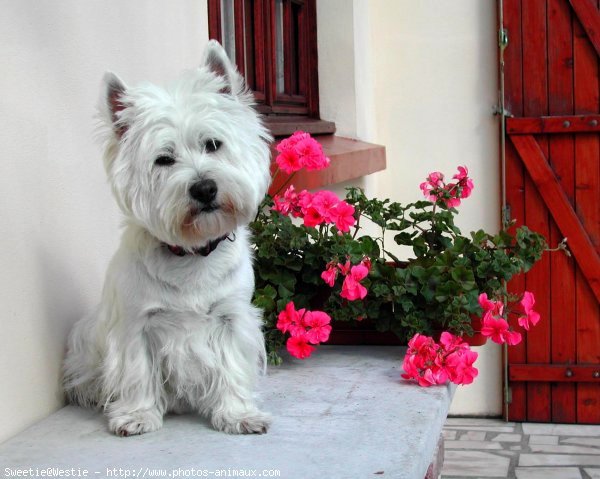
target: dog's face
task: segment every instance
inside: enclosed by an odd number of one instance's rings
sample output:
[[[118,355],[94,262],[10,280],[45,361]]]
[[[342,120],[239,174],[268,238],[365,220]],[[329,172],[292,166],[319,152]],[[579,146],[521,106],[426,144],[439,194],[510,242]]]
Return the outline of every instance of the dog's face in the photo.
[[[204,245],[210,240],[228,234],[237,227],[252,220],[269,184],[270,138],[253,107],[251,94],[245,91],[243,81],[218,43],[209,41],[201,68],[185,74],[167,90],[151,85],[128,88],[113,74],[105,74],[101,112],[109,129],[105,160],[105,167],[118,204],[127,217],[143,227],[162,242],[190,249]]]

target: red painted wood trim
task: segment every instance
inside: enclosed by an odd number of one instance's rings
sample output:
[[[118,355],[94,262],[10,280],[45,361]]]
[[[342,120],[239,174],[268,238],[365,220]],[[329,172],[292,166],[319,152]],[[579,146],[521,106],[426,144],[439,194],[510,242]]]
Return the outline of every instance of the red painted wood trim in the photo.
[[[209,38],[214,39],[222,43],[221,32],[221,15],[220,4],[219,0],[208,0],[207,9],[208,7],[208,16]]]
[[[600,365],[550,365],[528,364],[511,364],[509,367],[509,380],[514,381],[556,382],[591,382],[600,383]]]
[[[568,3],[563,0],[548,0],[548,69],[549,73],[548,96],[548,112],[551,117],[574,114],[574,62],[572,12]],[[562,254],[551,254],[550,259],[550,273],[549,283],[551,294],[550,340],[551,364],[576,364],[577,337],[575,320],[577,316],[576,301],[576,265],[574,259]],[[549,139],[549,160],[563,190],[572,204],[575,204],[575,166],[574,135],[551,135]],[[577,396],[576,391],[577,383],[556,382],[551,385],[551,420],[556,423],[572,423],[576,422]],[[555,222],[550,220],[549,244],[556,244],[563,238]],[[569,129],[573,122],[569,120]]]
[[[600,55],[600,13],[597,8],[596,3],[592,0],[569,0],[570,3],[576,15],[593,45],[598,55]]]
[[[562,116],[549,116],[522,118],[508,118],[506,122],[506,130],[508,134],[515,135],[548,134],[565,134],[586,132],[593,133],[600,132],[600,115],[566,115]]]
[[[330,135],[325,135],[317,137],[325,153],[331,160],[329,167],[323,170],[310,172],[302,170],[294,174],[292,180],[287,184],[293,184],[297,191],[304,189],[310,190],[358,178],[374,172],[384,170],[386,166],[385,147],[356,140]],[[289,175],[280,172],[275,179],[269,191],[270,195],[278,192],[287,182]],[[277,153],[275,149],[277,142],[272,147],[274,159]]]
[[[600,302],[600,259],[595,249],[547,161],[539,145],[533,136],[509,136],[519,154],[539,192],[564,236],[568,238],[570,249],[589,284],[598,302]]]

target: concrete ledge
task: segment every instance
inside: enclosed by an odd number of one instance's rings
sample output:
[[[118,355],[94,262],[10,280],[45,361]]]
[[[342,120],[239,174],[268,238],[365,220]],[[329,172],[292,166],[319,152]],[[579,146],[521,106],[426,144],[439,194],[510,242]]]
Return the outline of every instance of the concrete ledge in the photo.
[[[422,388],[399,379],[404,348],[379,346],[321,346],[312,358],[305,361],[289,360],[283,366],[270,369],[262,384],[263,409],[272,413],[274,421],[268,434],[260,436],[231,436],[213,431],[204,419],[193,416],[168,416],[162,430],[146,435],[124,438],[115,437],[107,431],[106,422],[100,413],[68,406],[0,446],[0,474],[9,478],[15,469],[32,469],[33,475],[48,467],[74,470],[74,477],[84,477],[83,470],[89,470],[87,477],[97,478],[112,477],[152,477],[233,477],[237,471],[244,470],[245,476],[266,477],[297,478],[395,478],[424,479],[432,460],[454,391],[450,386]]]

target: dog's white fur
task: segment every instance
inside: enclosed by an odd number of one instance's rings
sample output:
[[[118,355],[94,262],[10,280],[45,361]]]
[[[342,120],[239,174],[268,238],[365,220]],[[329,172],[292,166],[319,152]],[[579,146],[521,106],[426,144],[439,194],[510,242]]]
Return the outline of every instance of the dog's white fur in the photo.
[[[65,387],[70,400],[81,405],[103,407],[109,421],[109,429],[120,436],[139,434],[160,429],[164,413],[193,411],[208,416],[216,429],[231,433],[265,432],[271,419],[256,407],[253,392],[256,380],[266,361],[260,311],[251,305],[254,282],[247,228],[269,185],[269,135],[251,105],[253,98],[218,42],[209,42],[201,68],[187,73],[167,90],[150,85],[128,88],[113,74],[105,74],[100,109],[106,135],[105,168],[116,199],[126,218],[122,242],[108,269],[100,305],[75,325],[70,335],[64,369]],[[202,211],[204,205],[190,196],[190,186],[209,177],[219,187],[213,209]],[[224,235],[229,235],[206,257],[191,252]],[[177,245],[192,254],[175,256],[165,245]],[[175,160],[174,165],[157,165],[155,159],[167,155]],[[215,152],[206,148],[213,139],[223,143]]]

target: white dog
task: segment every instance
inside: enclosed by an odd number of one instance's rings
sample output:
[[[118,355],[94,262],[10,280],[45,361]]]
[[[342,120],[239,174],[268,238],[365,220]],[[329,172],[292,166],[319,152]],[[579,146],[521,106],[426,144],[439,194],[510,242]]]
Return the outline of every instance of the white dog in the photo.
[[[71,401],[86,406],[102,406],[109,420],[109,429],[121,437],[160,429],[164,413],[193,411],[208,417],[215,428],[228,433],[265,433],[271,419],[256,407],[253,394],[254,383],[265,366],[264,340],[261,331],[261,312],[251,305],[254,283],[247,229],[270,182],[270,136],[252,107],[252,95],[218,43],[209,42],[201,68],[187,73],[166,91],[150,84],[128,89],[114,74],[105,74],[101,110],[106,132],[105,166],[113,192],[126,220],[121,244],[109,267],[100,303],[92,313],[78,322],[70,335],[65,366],[65,388]]]

